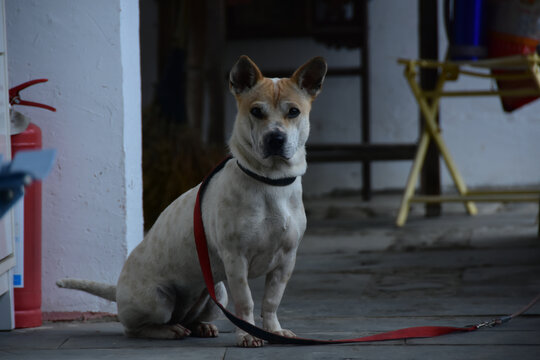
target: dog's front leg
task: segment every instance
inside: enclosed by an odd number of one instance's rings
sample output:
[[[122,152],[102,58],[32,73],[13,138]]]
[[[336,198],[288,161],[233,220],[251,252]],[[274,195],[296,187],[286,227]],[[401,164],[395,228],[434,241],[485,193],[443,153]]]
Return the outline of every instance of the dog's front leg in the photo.
[[[293,254],[280,266],[279,266],[266,275],[265,290],[262,307],[263,328],[268,331],[287,337],[295,337],[296,335],[291,331],[286,329],[282,329],[277,316],[277,309],[281,301],[286,286],[294,268],[295,260],[295,254]]]
[[[253,309],[254,305],[248,282],[248,265],[247,261],[244,257],[237,255],[231,255],[227,261],[224,261],[226,274],[231,297],[234,303],[236,316],[254,325],[254,320]],[[253,336],[238,328],[236,329],[237,338],[237,345],[244,347],[259,347],[263,345],[263,341]]]

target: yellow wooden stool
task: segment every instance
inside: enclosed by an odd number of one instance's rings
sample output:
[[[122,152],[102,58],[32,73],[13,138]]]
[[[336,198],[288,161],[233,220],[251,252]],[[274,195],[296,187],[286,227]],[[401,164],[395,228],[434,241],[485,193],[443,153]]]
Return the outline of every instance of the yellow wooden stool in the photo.
[[[405,65],[404,73],[425,120],[425,125],[418,144],[416,153],[404,192],[396,222],[396,226],[403,226],[406,222],[410,206],[412,202],[430,203],[453,202],[463,202],[469,215],[474,215],[478,212],[474,202],[487,201],[540,202],[540,189],[529,190],[469,191],[441,135],[441,131],[436,121],[440,97],[493,96],[519,97],[528,96],[540,96],[540,57],[536,54],[531,54],[476,61],[448,61],[442,62],[427,60],[417,60],[399,59],[397,63]],[[415,189],[430,141],[434,141],[442,156],[459,194],[454,196],[415,196]],[[530,88],[507,90],[443,91],[446,81],[456,81],[461,75],[500,80],[513,80],[534,79],[538,88]],[[417,76],[419,68],[438,68],[439,76],[434,91],[423,91],[417,80]],[[493,69],[512,70],[511,74],[500,74],[494,75],[489,72]]]

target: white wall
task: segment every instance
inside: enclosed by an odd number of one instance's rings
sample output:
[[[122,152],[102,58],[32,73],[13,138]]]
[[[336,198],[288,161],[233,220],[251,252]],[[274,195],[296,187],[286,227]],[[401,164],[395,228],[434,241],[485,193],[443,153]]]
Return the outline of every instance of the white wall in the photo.
[[[509,186],[538,185],[540,181],[540,164],[537,159],[540,153],[540,100],[511,114],[504,114],[497,98],[455,99],[443,99],[441,105],[441,122],[445,139],[466,182],[471,186]],[[390,142],[411,143],[417,140],[419,131],[417,106],[403,75],[403,68],[396,63],[398,57],[413,58],[418,57],[418,9],[417,0],[371,0],[369,4],[369,29],[371,80],[371,137],[373,142]],[[328,77],[320,97],[315,101],[311,116],[312,128],[310,142],[358,142],[361,138],[359,119],[360,80],[354,77],[346,78]],[[312,40],[297,39],[281,40],[236,41],[229,44],[225,61],[227,68],[231,67],[238,56],[244,54],[250,55],[261,68],[273,69],[285,66],[298,66],[311,57],[317,55],[326,56],[329,66],[338,67],[358,63],[358,50],[330,49]],[[308,195],[316,195],[338,189],[350,189],[357,190],[361,188],[361,165],[353,163],[331,164],[311,164],[304,179],[304,192]],[[373,162],[372,181],[374,189],[400,189],[405,185],[411,161]],[[484,80],[460,81],[457,85],[471,88],[490,88],[490,83]],[[228,95],[227,118],[229,132],[236,109],[232,97]],[[446,38],[440,20],[440,57],[443,58],[446,50]],[[453,186],[443,164],[443,186]],[[442,10],[442,0],[438,6]]]
[[[121,154],[125,157],[124,182],[126,229],[126,240],[128,254],[132,251],[142,239],[143,229],[142,184],[142,159],[141,88],[139,34],[139,12],[138,1],[130,0],[120,0],[120,40],[121,52],[122,80],[123,114],[123,150]]]
[[[130,0],[51,0],[43,1],[21,0],[6,0],[10,84],[14,85],[35,78],[50,78],[48,83],[36,86],[23,93],[24,98],[50,104],[58,109],[56,113],[26,107],[17,109],[28,115],[42,128],[44,146],[58,149],[58,155],[54,170],[44,182],[43,193],[43,311],[115,311],[115,305],[78,292],[56,289],[55,280],[67,277],[75,277],[115,283],[128,252],[142,239],[142,220],[139,47],[138,42],[138,2]]]

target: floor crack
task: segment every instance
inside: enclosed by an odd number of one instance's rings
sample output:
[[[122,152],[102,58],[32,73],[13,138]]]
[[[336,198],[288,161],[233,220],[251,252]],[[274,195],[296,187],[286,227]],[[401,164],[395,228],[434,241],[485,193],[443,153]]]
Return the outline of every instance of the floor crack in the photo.
[[[68,342],[70,338],[68,337],[55,349],[59,350],[62,346]]]

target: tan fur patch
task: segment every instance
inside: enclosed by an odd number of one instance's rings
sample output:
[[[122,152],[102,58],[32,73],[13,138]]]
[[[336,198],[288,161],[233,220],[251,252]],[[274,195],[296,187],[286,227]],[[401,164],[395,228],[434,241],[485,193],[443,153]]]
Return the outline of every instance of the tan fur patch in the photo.
[[[248,92],[236,95],[239,113],[247,115],[255,103],[263,103],[269,106],[265,109],[273,116],[277,116],[280,112],[285,125],[294,120],[286,117],[287,113],[290,107],[297,107],[303,113],[308,113],[311,109],[312,97],[301,91],[295,83],[290,78],[275,79],[265,78],[260,81]]]

